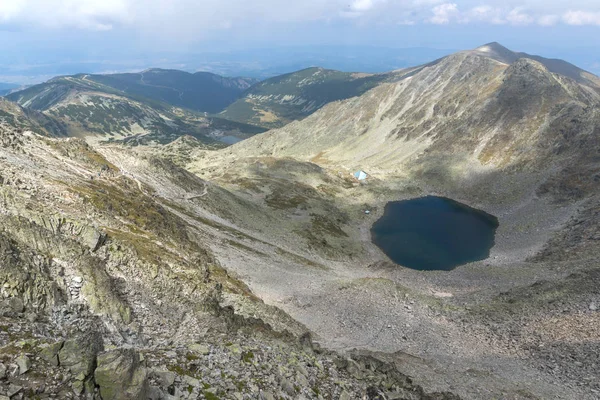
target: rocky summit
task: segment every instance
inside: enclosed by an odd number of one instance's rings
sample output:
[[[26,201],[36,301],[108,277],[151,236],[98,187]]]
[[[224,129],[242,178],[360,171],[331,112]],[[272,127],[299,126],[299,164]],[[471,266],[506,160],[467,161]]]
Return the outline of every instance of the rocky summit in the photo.
[[[238,133],[244,140],[229,147],[211,140],[248,125],[239,125],[138,96],[151,82],[134,74],[109,78],[133,84],[134,95],[100,77],[66,76],[12,95],[19,102],[0,101],[0,399],[205,399],[318,400],[597,399],[600,395],[599,270],[600,210],[600,79],[566,62],[510,51],[495,42],[423,65],[379,75],[341,74],[319,69],[305,70],[246,88],[247,80],[217,81],[240,96],[221,117],[236,109],[277,116],[261,125],[278,129]],[[498,224],[489,257],[445,271],[419,271],[395,264],[371,241],[371,227],[383,214],[388,203],[427,196],[446,197],[495,216]],[[332,84],[338,92],[323,95]],[[244,122],[262,121],[245,115]]]

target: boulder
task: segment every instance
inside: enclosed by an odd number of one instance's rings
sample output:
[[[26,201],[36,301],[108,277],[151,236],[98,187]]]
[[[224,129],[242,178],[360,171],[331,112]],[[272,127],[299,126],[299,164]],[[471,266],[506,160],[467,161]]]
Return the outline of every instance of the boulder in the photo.
[[[154,370],[153,373],[157,380],[163,388],[167,388],[173,385],[175,381],[177,375],[173,372],[168,370]]]
[[[31,366],[31,360],[25,355],[21,355],[23,356],[18,357],[15,361],[19,368],[19,374],[24,374],[30,370]]]
[[[98,356],[98,364],[94,375],[96,383],[99,387],[101,396],[103,400],[129,400],[146,399],[149,394],[149,387],[146,368],[141,365],[139,354],[131,349],[120,349],[104,353]]]
[[[18,297],[13,297],[9,299],[9,306],[12,310],[13,312],[18,313],[22,313],[24,310],[24,304],[22,299]]]
[[[39,354],[41,358],[50,364],[54,366],[58,366],[59,364],[58,355],[60,351],[63,346],[64,342],[61,341],[59,342],[43,345]]]
[[[58,353],[59,362],[61,366],[69,369],[74,376],[83,375],[85,378],[93,373],[96,362],[96,355],[103,350],[103,341],[100,333],[90,332],[66,341]]]
[[[349,392],[343,391],[342,390],[341,396],[340,394],[339,400],[351,400],[351,398],[350,394],[347,393]]]
[[[190,344],[188,347],[189,350],[193,352],[203,354],[201,355],[206,355],[210,354],[210,348],[206,345],[205,345],[194,343],[195,344]]]
[[[107,235],[95,229],[96,228],[87,227],[82,233],[82,237],[83,241],[92,251],[92,252],[96,252],[98,249],[104,245],[107,239]]]
[[[284,378],[283,378],[281,382],[281,386],[282,390],[290,396],[294,396],[296,393],[296,391],[293,385],[288,379]]]

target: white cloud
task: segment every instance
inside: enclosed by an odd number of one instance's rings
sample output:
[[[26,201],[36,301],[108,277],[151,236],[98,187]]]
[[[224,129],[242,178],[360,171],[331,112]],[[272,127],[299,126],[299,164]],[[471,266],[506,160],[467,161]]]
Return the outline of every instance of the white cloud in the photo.
[[[94,30],[109,30],[116,24],[125,23],[130,20],[131,11],[130,2],[126,0],[64,0],[60,1],[54,0],[0,0],[0,20],[10,23],[33,24],[37,27],[55,28],[60,27],[70,27]]]
[[[577,26],[586,25],[596,25],[600,26],[600,12],[574,11],[568,11],[563,15],[563,19],[566,24],[571,25],[579,25]]]
[[[521,6],[513,9],[507,14],[506,19],[508,22],[514,25],[528,25],[534,22],[534,18],[526,12],[524,10]]]
[[[459,15],[458,7],[456,3],[445,3],[432,8],[433,16],[429,20],[430,23],[441,25],[448,24],[454,19],[458,17]]]
[[[560,20],[560,16],[556,15],[543,15],[538,18],[537,23],[542,26],[553,26],[557,24]]]
[[[372,0],[356,0],[351,4],[350,8],[354,11],[356,11],[360,12],[370,10],[374,5],[374,1]]]
[[[475,7],[466,12],[462,17],[460,22],[464,23],[475,22],[485,22],[495,24],[497,25],[507,23],[503,16],[503,11],[499,8],[485,5]]]
[[[316,21],[330,22],[342,18],[348,18],[347,23],[356,23],[364,26],[370,23],[410,24],[429,23],[443,25],[456,23],[499,24],[554,26],[558,24],[575,25],[600,25],[600,2],[596,0],[571,0],[567,3],[562,0],[452,0],[304,0],[300,1],[278,0],[0,0],[0,30],[3,25],[19,26],[23,29],[68,29],[97,30],[131,29],[140,34],[150,34],[182,38],[189,37],[200,37],[208,32],[226,29],[251,29],[265,29],[272,23],[290,23]]]

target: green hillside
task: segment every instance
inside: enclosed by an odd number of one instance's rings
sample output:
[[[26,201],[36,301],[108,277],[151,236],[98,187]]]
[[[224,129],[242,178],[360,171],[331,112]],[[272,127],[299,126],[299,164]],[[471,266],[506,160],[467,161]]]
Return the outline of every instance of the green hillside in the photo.
[[[241,94],[257,81],[250,78],[228,78],[205,72],[191,73],[175,70],[151,69],[138,73],[129,73],[105,75],[79,75],[78,77],[117,89],[130,95],[141,96],[166,103],[172,105],[197,111],[214,113],[222,110],[239,98]]]
[[[320,68],[311,68],[275,77],[256,84],[246,91],[243,96],[221,113],[222,117],[233,120],[270,128],[280,127],[294,120],[301,119],[311,114],[328,103],[360,95],[389,78],[390,74],[363,74],[342,72]]]
[[[13,101],[28,110],[33,110],[62,123],[67,134],[71,136],[102,135],[117,140],[135,137],[134,143],[143,143],[152,142],[167,143],[183,135],[189,135],[207,143],[220,142],[229,144],[264,131],[266,129],[241,123],[208,116],[190,109],[177,107],[170,104],[135,93],[129,93],[95,80],[89,75],[72,76],[55,78],[49,81],[9,95],[7,99]]]

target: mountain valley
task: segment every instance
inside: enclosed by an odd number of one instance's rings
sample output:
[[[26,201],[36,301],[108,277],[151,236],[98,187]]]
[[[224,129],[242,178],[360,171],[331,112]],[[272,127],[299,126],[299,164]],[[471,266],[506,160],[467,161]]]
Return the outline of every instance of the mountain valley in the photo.
[[[61,77],[9,95],[0,108],[0,398],[181,399],[595,399],[600,395],[599,271],[600,208],[600,79],[566,62],[513,52],[495,42],[473,50],[460,52],[420,66],[375,75],[342,73],[315,68],[261,82],[209,78],[235,95],[217,98],[213,110],[187,98],[184,91],[199,92],[187,75],[167,84],[134,74]],[[498,217],[499,225],[490,257],[446,271],[416,271],[395,264],[371,241],[370,228],[380,218],[388,202],[429,196],[445,196]],[[363,182],[352,177],[360,169],[369,175]]]

